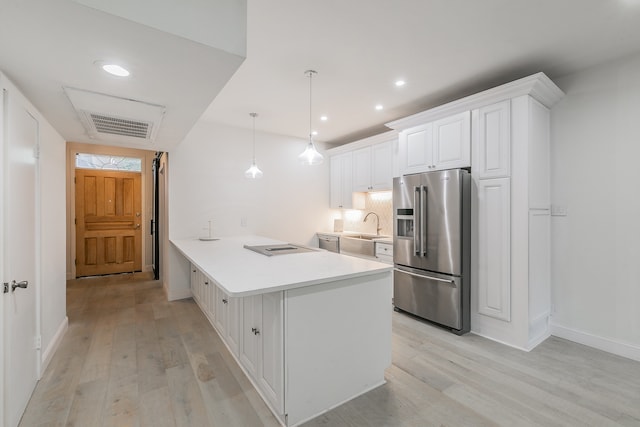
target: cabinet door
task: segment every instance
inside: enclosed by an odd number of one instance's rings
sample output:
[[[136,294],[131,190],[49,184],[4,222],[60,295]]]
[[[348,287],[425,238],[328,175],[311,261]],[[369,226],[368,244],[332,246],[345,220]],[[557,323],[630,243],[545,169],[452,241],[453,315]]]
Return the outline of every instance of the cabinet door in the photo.
[[[240,345],[240,361],[250,376],[254,378],[258,378],[258,346],[257,331],[259,331],[261,326],[260,323],[262,315],[261,311],[262,307],[262,295],[242,297],[242,329],[240,335],[241,342]]]
[[[471,166],[471,117],[470,110],[462,113],[439,120],[433,123],[433,155],[432,170],[439,170]]]
[[[342,160],[340,156],[336,155],[337,156],[331,156],[330,161],[330,207],[336,209],[340,208],[342,204]]]
[[[283,361],[283,333],[284,331],[282,310],[283,300],[283,296],[282,292],[274,292],[276,293],[263,294],[262,299],[261,324],[259,337],[258,382],[266,398],[280,413],[284,413],[283,386],[283,374],[284,370]]]
[[[431,122],[427,124],[408,129],[400,133],[399,140],[400,175],[430,171],[433,163],[433,155],[432,151],[433,141],[433,126]]]
[[[330,207],[338,209],[352,209],[353,178],[352,180],[352,152],[331,157],[330,170]]]
[[[353,172],[352,170],[353,180],[353,191],[360,192],[367,192],[372,190],[371,182],[372,172],[372,147],[366,147],[364,148],[353,151],[352,158]]]
[[[473,149],[473,174],[481,179],[505,177],[510,177],[511,121],[511,104],[509,99],[498,103],[483,107],[473,112],[473,139],[472,143]]]
[[[478,180],[478,247],[477,251],[478,263],[478,313],[506,321],[510,321],[510,311],[511,305],[510,296],[511,286],[510,277],[511,273],[510,266],[511,255],[510,240],[510,178],[500,178],[496,179]]]
[[[198,271],[196,267],[192,264],[191,263],[190,283],[190,287],[192,294],[192,295],[196,300],[196,295],[198,283]]]
[[[225,340],[231,351],[235,356],[239,356],[241,324],[241,304],[242,298],[234,297],[228,297],[227,312],[226,335]]]
[[[203,305],[205,309],[205,312],[209,317],[212,321],[214,318],[214,314],[215,310],[213,298],[212,293],[215,294],[215,287],[211,279],[204,274],[202,274],[202,291],[201,300]]]
[[[214,305],[215,315],[215,324],[216,328],[222,337],[224,338],[226,333],[227,316],[228,308],[228,296],[217,286],[215,286],[215,301]]]
[[[393,172],[393,141],[377,144],[376,144],[371,147],[371,189],[377,191],[388,190],[392,190]]]

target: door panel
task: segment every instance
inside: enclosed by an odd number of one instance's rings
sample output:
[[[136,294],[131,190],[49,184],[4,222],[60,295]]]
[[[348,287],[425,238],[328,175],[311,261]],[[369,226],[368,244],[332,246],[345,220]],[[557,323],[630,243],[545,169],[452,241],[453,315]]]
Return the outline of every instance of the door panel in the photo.
[[[7,427],[17,426],[37,382],[38,356],[34,341],[37,333],[36,312],[36,275],[35,271],[36,237],[36,160],[33,153],[38,143],[38,121],[24,108],[5,92],[9,104],[5,103],[5,123],[8,129],[8,142],[5,196],[6,208],[6,237],[4,251],[7,261],[4,279],[9,282],[9,292],[4,301],[6,334],[5,363],[5,382],[4,386],[5,406],[4,422]],[[13,280],[18,282],[28,281],[27,289],[17,288],[13,292],[10,285]]]
[[[133,172],[76,169],[76,219],[77,223],[76,234],[76,277],[137,271],[141,271],[142,264],[141,201],[141,174]]]
[[[426,254],[423,259],[422,268],[447,274],[456,275],[462,275],[461,255],[462,237],[461,221],[462,215],[462,170],[449,170],[423,174],[423,185],[427,188],[426,215],[426,229],[423,233],[427,237]]]

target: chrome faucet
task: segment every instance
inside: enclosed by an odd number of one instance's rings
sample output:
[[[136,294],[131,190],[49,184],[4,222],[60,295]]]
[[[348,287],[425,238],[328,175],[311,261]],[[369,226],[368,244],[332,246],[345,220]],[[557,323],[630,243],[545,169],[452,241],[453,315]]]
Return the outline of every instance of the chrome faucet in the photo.
[[[374,212],[368,212],[364,218],[363,222],[366,222],[369,215],[375,215],[376,219],[377,219],[376,230],[376,235],[380,235],[380,229],[381,231],[379,215]]]

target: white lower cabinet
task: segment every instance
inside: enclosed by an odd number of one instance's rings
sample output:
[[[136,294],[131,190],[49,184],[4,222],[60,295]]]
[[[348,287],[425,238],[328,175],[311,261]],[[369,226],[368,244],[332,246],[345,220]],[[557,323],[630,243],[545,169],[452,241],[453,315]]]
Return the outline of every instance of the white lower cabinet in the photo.
[[[196,267],[191,264],[191,288],[194,299],[214,327],[233,355],[238,361],[254,384],[276,413],[284,417],[284,334],[283,291],[245,297],[230,297],[211,279]]]
[[[282,292],[275,292],[266,294],[242,298],[242,327],[240,339],[240,362],[255,382],[265,398],[279,414],[284,412],[283,388],[284,384],[283,333],[283,297]]]
[[[227,317],[226,332],[224,339],[230,350],[234,356],[239,357],[241,324],[241,308],[240,304],[243,298],[233,297],[228,297],[228,304],[226,304],[227,312]]]
[[[200,307],[203,312],[213,324],[215,317],[216,308],[215,307],[215,282],[207,276],[195,266],[191,264],[191,278],[190,285],[193,297],[196,302]]]
[[[478,313],[509,322],[511,318],[511,277],[510,264],[511,260],[510,211],[511,203],[509,178],[477,180],[478,247],[476,256],[478,264],[477,273]]]

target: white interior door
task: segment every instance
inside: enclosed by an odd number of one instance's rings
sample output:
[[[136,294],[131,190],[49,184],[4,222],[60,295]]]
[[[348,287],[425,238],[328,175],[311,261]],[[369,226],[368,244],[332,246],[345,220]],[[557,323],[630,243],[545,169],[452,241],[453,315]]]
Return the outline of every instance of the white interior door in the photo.
[[[4,334],[5,344],[4,388],[4,425],[8,427],[17,426],[37,382],[38,354],[36,347],[36,203],[36,160],[35,151],[38,141],[38,121],[10,94],[5,93],[4,119],[6,142],[4,177],[5,187],[3,192],[4,220],[4,242],[5,269],[2,280],[8,283],[8,292],[3,295],[5,328]],[[27,288],[14,287],[18,284]]]

